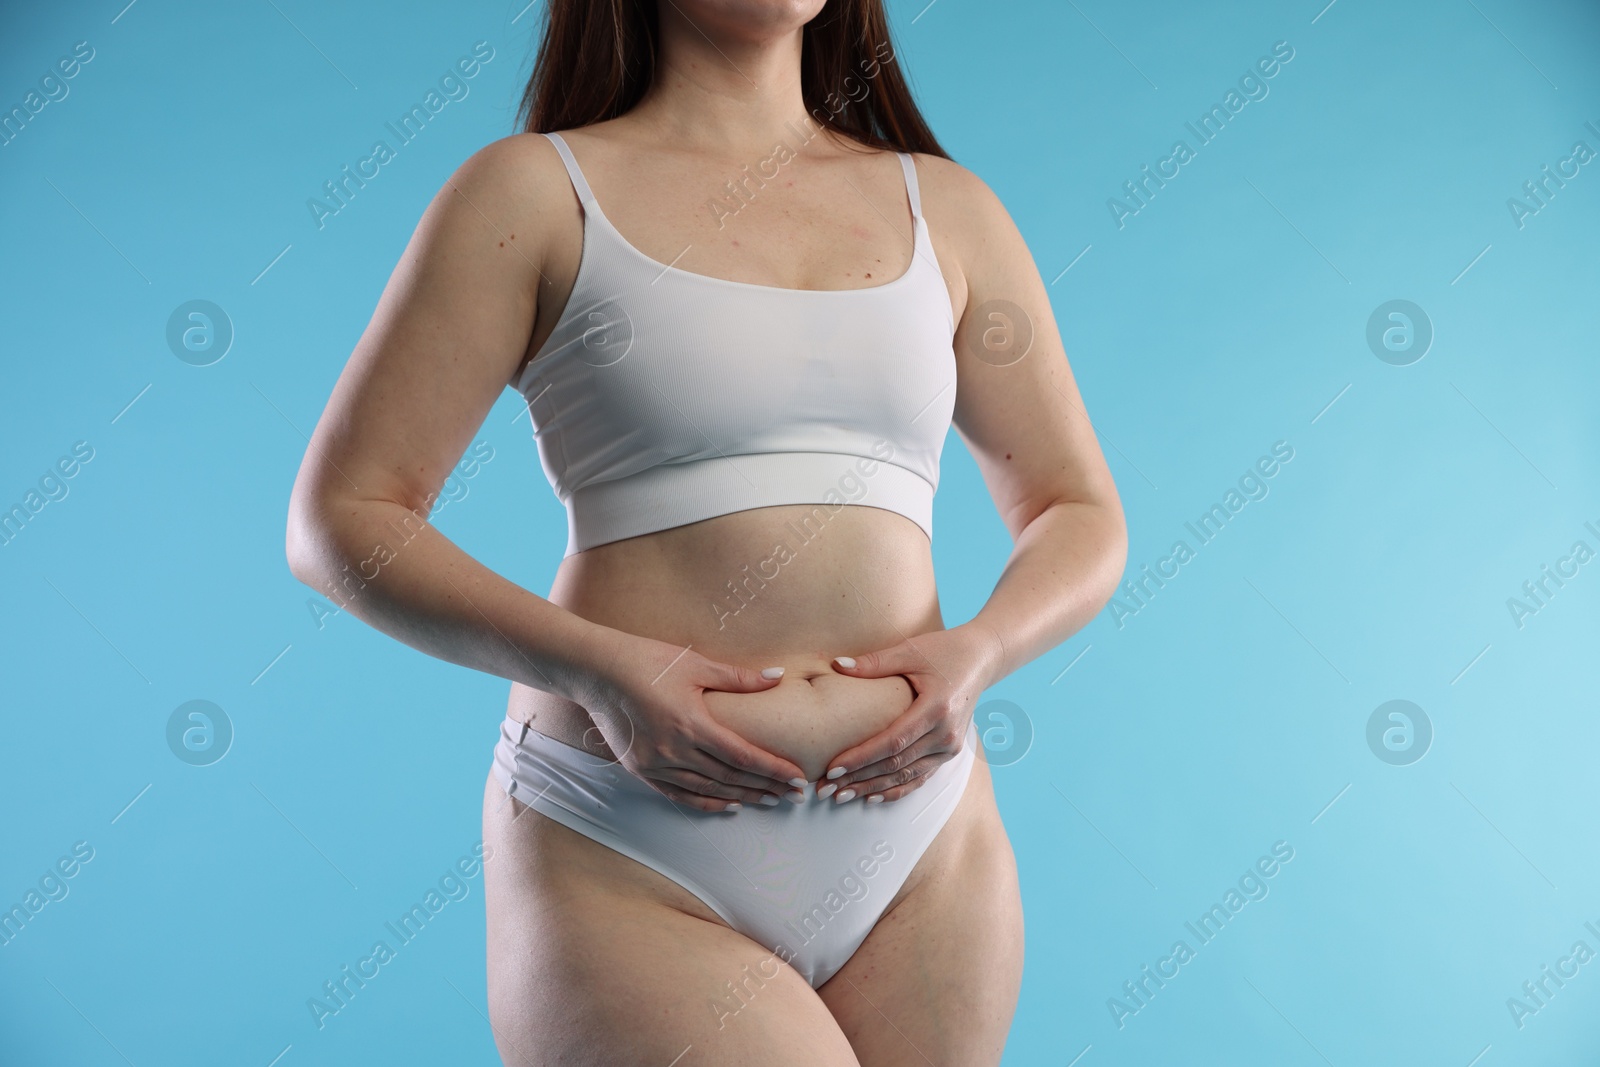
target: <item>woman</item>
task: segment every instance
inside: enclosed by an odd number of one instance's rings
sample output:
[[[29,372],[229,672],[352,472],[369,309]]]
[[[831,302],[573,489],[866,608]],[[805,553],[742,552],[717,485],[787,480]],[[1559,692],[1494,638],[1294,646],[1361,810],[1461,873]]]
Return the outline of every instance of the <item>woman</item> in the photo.
[[[913,105],[891,48],[880,0],[554,0],[525,104],[526,128],[468,159],[430,205],[319,421],[294,491],[287,542],[295,575],[344,599],[363,620],[425,652],[513,682],[484,804],[490,1014],[498,1047],[507,1064],[975,1065],[999,1061],[1021,981],[1022,925],[1016,869],[971,720],[980,693],[1079,629],[1110,597],[1126,556],[1120,504],[1061,347],[1045,288],[1015,227],[988,187],[943,154]],[[547,599],[483,568],[421,519],[503,387],[526,396],[543,468],[569,510],[569,545]],[[942,442],[954,420],[1016,544],[992,597],[969,623],[944,627],[931,563],[931,505]],[[396,551],[373,552],[395,521],[421,530]]]

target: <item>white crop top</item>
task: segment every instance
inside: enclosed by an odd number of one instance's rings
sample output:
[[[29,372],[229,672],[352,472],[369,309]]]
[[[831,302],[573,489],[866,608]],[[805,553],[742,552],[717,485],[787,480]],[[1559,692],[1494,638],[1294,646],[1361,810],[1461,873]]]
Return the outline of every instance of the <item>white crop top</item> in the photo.
[[[899,153],[915,232],[911,266],[893,282],[859,290],[796,290],[712,278],[656,262],[627,242],[604,215],[563,138],[545,133],[561,155],[584,212],[581,262],[572,291],[554,330],[519,376],[515,387],[527,400],[542,468],[568,514],[567,556],[606,543],[752,508],[796,504],[873,506],[906,516],[932,537],[932,501],[955,400],[954,325],[948,292],[923,219],[911,155]]]

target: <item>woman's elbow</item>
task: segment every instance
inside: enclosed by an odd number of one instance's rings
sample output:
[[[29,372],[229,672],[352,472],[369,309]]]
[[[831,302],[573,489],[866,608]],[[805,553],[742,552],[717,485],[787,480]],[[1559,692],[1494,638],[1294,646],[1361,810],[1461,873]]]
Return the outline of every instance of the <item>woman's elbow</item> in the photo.
[[[288,509],[285,533],[285,556],[290,572],[296,579],[309,586],[316,587],[329,553],[331,538],[329,511],[326,506],[320,505],[306,494],[297,491],[292,495]]]
[[[1114,495],[1108,500],[1102,501],[1096,509],[1099,513],[1097,555],[1098,566],[1094,567],[1094,598],[1097,612],[1114,596],[1126,568],[1129,549],[1126,520],[1118,499]]]

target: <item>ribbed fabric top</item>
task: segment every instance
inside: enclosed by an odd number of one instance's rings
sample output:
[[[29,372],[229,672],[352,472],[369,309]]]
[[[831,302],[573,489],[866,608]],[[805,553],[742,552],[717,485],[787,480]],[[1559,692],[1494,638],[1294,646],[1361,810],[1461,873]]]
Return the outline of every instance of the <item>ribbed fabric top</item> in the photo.
[[[557,325],[515,383],[528,402],[541,465],[568,514],[567,557],[598,545],[752,508],[789,504],[869,505],[905,515],[932,537],[932,501],[957,391],[949,295],[923,220],[913,159],[899,152],[913,221],[913,257],[907,272],[882,286],[843,290],[796,290],[717,279],[657,262],[631,245],[605,217],[566,142],[557,133],[545,133],[560,154],[584,211],[582,255],[576,281]]]

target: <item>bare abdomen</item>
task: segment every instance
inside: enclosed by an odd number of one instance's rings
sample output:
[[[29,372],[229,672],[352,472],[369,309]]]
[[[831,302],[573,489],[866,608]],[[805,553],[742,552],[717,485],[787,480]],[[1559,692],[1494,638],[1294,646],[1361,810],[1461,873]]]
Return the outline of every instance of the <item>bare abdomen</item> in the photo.
[[[857,742],[881,730],[910,706],[914,693],[905,678],[858,679],[838,674],[824,663],[819,667],[827,672],[808,681],[788,667],[784,680],[774,689],[752,694],[706,692],[705,700],[715,719],[760,747],[799,763],[809,781],[818,781],[828,770],[827,761]]]
[[[564,560],[548,599],[587,619],[618,630],[688,647],[709,658],[752,668],[785,667],[781,684],[759,693],[705,692],[705,702],[713,717],[755,744],[798,763],[813,782],[826,771],[826,760],[889,724],[912,703],[913,691],[903,676],[860,680],[834,672],[830,660],[895,645],[902,639],[942,628],[927,536],[904,516],[873,507],[846,506],[832,513],[807,505],[751,510],[606,545]],[[586,711],[561,697],[513,684],[508,714],[559,740],[604,755],[610,755]]]

